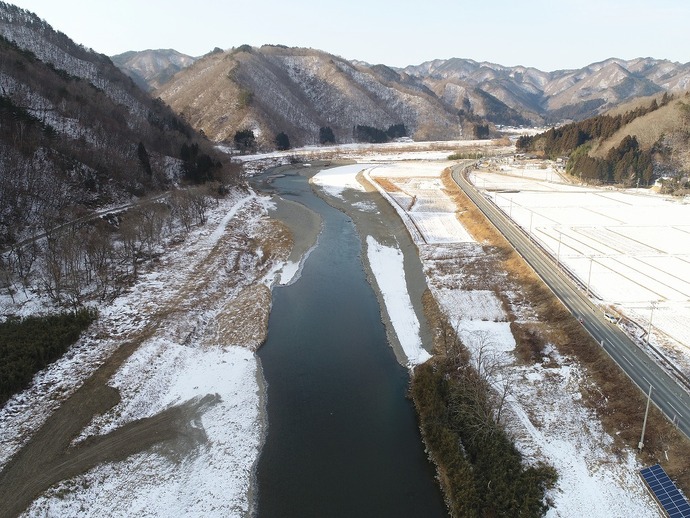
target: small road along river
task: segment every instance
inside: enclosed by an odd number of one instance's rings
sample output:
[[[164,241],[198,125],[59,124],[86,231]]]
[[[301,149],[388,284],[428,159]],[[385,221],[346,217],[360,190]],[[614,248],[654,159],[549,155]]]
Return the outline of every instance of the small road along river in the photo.
[[[466,179],[463,173],[467,166],[463,164],[453,167],[452,178],[544,281],[552,291],[572,313],[583,319],[583,324],[589,333],[602,345],[604,349],[643,392],[647,395],[650,385],[653,387],[651,398],[655,404],[686,436],[690,437],[690,395],[663,369],[642,350],[619,328],[607,320],[603,314],[587,296],[558,267],[554,260],[531,242],[528,235],[520,229]]]

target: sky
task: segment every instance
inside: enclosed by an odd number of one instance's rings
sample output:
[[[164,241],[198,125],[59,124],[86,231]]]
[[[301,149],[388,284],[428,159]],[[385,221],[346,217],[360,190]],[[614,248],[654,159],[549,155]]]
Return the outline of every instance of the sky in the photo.
[[[508,66],[522,65],[546,71],[578,68],[613,57],[628,59],[650,57],[690,63],[690,2],[683,0],[421,0],[350,0],[344,1],[322,0],[193,0],[16,0],[9,2],[33,12],[78,43],[110,56],[131,50],[172,48],[187,55],[200,56],[218,47],[225,50],[245,44],[255,46],[274,44],[319,49],[344,58],[398,67],[420,64],[434,59],[465,58]]]

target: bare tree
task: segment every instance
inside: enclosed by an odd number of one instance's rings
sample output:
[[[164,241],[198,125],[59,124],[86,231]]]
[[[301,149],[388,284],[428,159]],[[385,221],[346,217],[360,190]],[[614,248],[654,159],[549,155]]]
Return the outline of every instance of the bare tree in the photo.
[[[169,199],[172,206],[172,213],[180,222],[187,232],[190,230],[194,220],[194,215],[191,200],[191,196],[188,190],[177,190],[172,193]]]
[[[104,300],[110,291],[116,292],[114,284],[116,274],[114,266],[115,254],[113,243],[111,235],[112,231],[110,224],[100,218],[94,225],[89,225],[84,236],[84,240],[86,259],[88,264],[89,280],[95,281],[96,289],[99,293],[100,298]]]
[[[25,289],[29,282],[29,278],[39,253],[39,247],[35,241],[31,240],[30,242],[20,245],[13,246],[9,254],[11,263],[14,270],[22,282]]]
[[[13,302],[15,301],[14,297],[14,293],[12,269],[4,255],[0,255],[0,288],[5,289],[10,296]]]
[[[207,218],[207,213],[210,206],[210,201],[207,195],[199,189],[194,190],[190,191],[191,197],[191,201],[192,207],[198,223],[201,225],[205,225]]]
[[[121,248],[120,249],[122,256],[126,263],[132,265],[132,272],[135,278],[138,272],[137,264],[141,255],[142,245],[142,241],[140,237],[141,231],[140,225],[135,213],[129,212],[123,216],[122,220],[119,227],[120,233]]]
[[[136,212],[139,218],[140,237],[149,257],[153,255],[154,247],[160,243],[165,222],[169,214],[169,208],[164,203],[150,203],[138,209]]]
[[[458,369],[457,384],[459,389],[454,396],[455,401],[453,406],[455,413],[464,413],[463,420],[466,416],[473,426],[475,435],[491,433],[503,425],[505,405],[511,392],[512,384],[508,369],[508,359],[506,355],[496,350],[496,345],[493,341],[490,333],[484,330],[476,330],[464,334],[466,345],[470,352],[469,361],[462,363]]]

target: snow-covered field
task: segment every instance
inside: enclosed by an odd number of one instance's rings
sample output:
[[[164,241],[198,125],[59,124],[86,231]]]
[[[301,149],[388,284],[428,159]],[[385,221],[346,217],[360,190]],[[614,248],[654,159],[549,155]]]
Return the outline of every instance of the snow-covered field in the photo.
[[[373,182],[384,196],[395,203],[393,204],[403,219],[413,226],[415,235],[420,237],[425,244],[469,242],[473,240],[455,216],[456,209],[453,202],[445,193],[441,183],[438,163],[428,162],[428,160],[435,160],[431,154],[425,161],[418,163],[397,163],[382,165],[369,171],[368,177],[375,180],[378,178],[387,180],[394,188],[384,189],[377,181]]]
[[[637,324],[636,334],[645,341],[651,318],[652,328],[651,343],[661,349],[686,375],[690,377],[690,279],[687,274],[690,257],[690,204],[637,189],[621,190],[564,184],[551,168],[531,169],[503,166],[502,172],[478,171],[470,176],[476,186],[485,190],[498,206],[524,229],[590,289],[604,310],[629,317]]]
[[[263,377],[254,351],[261,339],[259,314],[268,312],[271,304],[258,295],[252,297],[254,308],[231,309],[247,290],[269,285],[281,274],[281,262],[266,261],[261,251],[247,250],[244,240],[248,236],[270,237],[265,226],[268,200],[240,193],[223,200],[211,211],[207,224],[188,235],[184,243],[165,252],[156,268],[143,275],[134,287],[107,306],[101,307],[97,328],[83,338],[66,356],[35,377],[33,387],[11,399],[0,411],[0,467],[27,440],[28,431],[39,426],[58,402],[73,392],[123,341],[135,339],[143,329],[156,329],[112,377],[110,385],[119,389],[122,401],[110,411],[94,419],[81,436],[101,436],[135,420],[156,415],[173,406],[189,406],[194,409],[187,424],[189,444],[165,445],[130,456],[125,461],[102,464],[75,479],[63,481],[34,502],[26,516],[247,516],[252,505],[250,488],[264,435]],[[232,319],[231,324],[249,329],[250,341],[228,341],[223,319]],[[231,264],[243,264],[243,271],[236,271]]]
[[[649,517],[658,516],[658,510],[640,482],[637,472],[641,467],[630,450],[622,454],[612,451],[613,439],[605,432],[593,413],[581,402],[580,387],[584,374],[578,364],[551,351],[547,363],[526,366],[517,364],[512,354],[515,342],[500,301],[493,292],[482,290],[465,291],[458,288],[463,285],[462,269],[450,274],[436,270],[440,257],[452,261],[460,256],[480,253],[463,226],[436,225],[428,231],[419,227],[415,215],[417,205],[450,211],[448,197],[442,192],[438,179],[448,162],[399,163],[367,169],[365,177],[379,181],[378,187],[403,217],[418,245],[430,287],[440,305],[459,330],[464,342],[473,350],[483,348],[485,354],[494,354],[505,366],[495,384],[510,383],[511,431],[528,462],[543,460],[555,467],[559,474],[559,484],[548,496],[552,506],[547,516],[554,517],[588,516]],[[384,271],[389,279],[401,284],[394,293],[405,291],[404,276],[393,275],[392,270],[403,268],[393,253],[387,249],[385,255],[368,251],[369,260],[376,262],[386,261],[387,267],[377,266],[373,270],[378,279]],[[330,192],[337,196],[341,191],[335,189]],[[339,177],[338,183],[344,186],[344,179]],[[351,168],[350,173],[357,174],[357,168]],[[368,236],[370,250],[374,244]]]

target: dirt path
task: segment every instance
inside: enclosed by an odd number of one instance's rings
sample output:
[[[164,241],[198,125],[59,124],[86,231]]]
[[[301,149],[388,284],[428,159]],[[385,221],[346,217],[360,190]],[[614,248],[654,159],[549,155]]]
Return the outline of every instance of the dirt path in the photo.
[[[166,285],[135,309],[137,317],[146,321],[145,326],[123,338],[123,343],[43,424],[5,466],[0,473],[0,518],[18,516],[40,495],[59,482],[79,475],[102,463],[121,460],[133,454],[149,451],[153,448],[176,459],[182,458],[207,439],[199,420],[201,414],[220,399],[218,395],[208,394],[166,409],[154,416],[130,422],[105,435],[92,436],[76,445],[72,444],[94,417],[108,412],[120,402],[120,391],[108,385],[111,378],[142,344],[161,333],[170,333],[172,328],[179,336],[193,336],[202,346],[206,343],[216,343],[219,321],[234,321],[228,311],[235,296],[271,268],[273,259],[279,256],[284,259],[290,250],[277,247],[257,264],[252,265],[252,275],[248,276],[242,269],[227,265],[231,258],[236,263],[258,262],[256,251],[272,234],[281,231],[267,222],[253,236],[241,225],[229,224],[231,218],[225,217],[211,235],[184,257],[184,264],[167,265],[179,269],[174,285]],[[200,326],[196,316],[200,309],[218,308],[218,319]],[[128,314],[117,317],[125,320],[133,316]],[[266,314],[270,304],[265,305]]]
[[[23,448],[13,457],[0,474],[0,500],[3,504],[0,513],[3,518],[17,516],[41,493],[59,481],[89,469],[95,464],[91,462],[82,462],[98,445],[82,448],[80,453],[77,448],[70,448],[70,443],[91,420],[95,415],[104,413],[120,401],[120,396],[117,390],[107,385],[109,379],[150,333],[147,333],[137,340],[123,344],[102,367],[97,370],[83,385],[50,416],[44,424]],[[103,455],[114,455],[117,450],[104,448]]]

